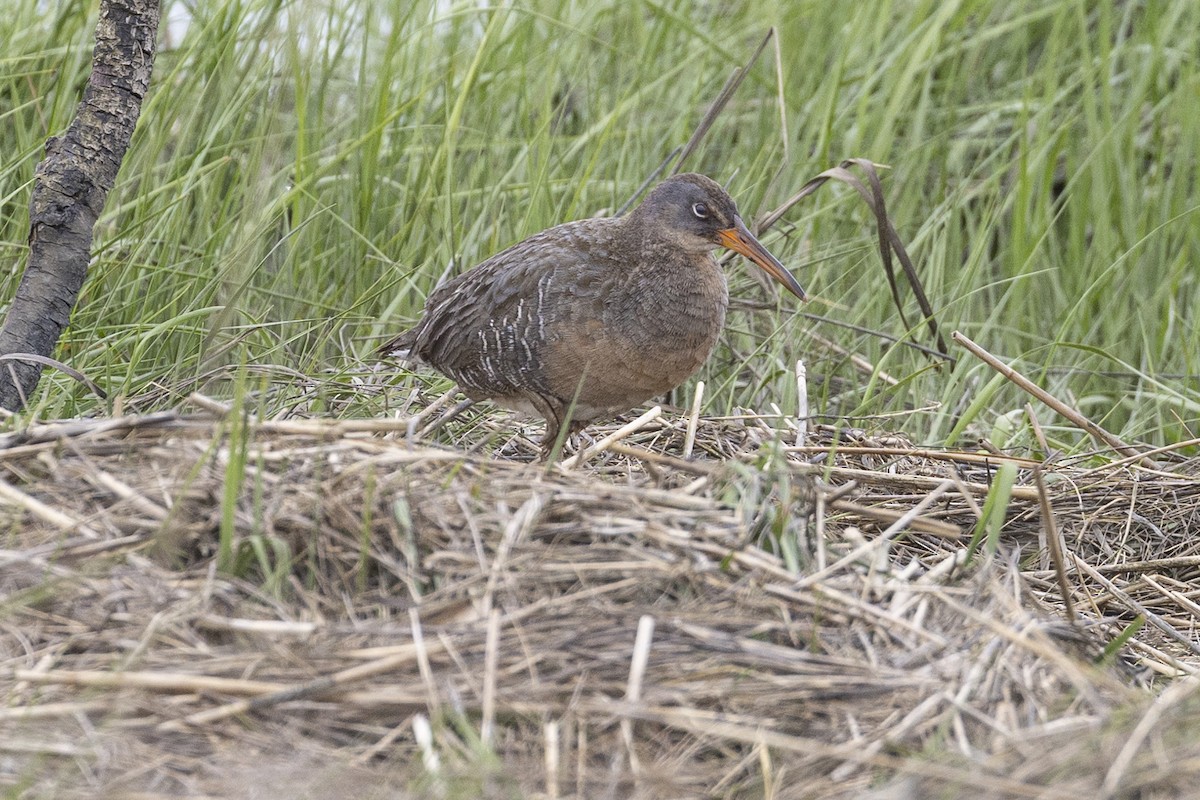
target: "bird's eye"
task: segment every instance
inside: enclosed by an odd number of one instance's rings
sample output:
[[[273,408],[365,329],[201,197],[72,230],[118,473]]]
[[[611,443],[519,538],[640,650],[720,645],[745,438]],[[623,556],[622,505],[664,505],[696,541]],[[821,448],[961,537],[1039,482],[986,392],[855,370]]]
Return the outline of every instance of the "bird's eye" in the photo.
[[[700,219],[706,219],[709,217],[710,213],[708,206],[702,202],[697,202],[692,207],[693,214]]]

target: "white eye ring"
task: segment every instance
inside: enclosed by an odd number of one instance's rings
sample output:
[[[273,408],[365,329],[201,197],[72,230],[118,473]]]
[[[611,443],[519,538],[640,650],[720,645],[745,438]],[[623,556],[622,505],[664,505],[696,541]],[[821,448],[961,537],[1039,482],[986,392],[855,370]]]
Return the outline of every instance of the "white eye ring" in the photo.
[[[709,209],[705,203],[700,202],[693,204],[692,208],[693,214],[700,219],[707,219],[710,215]]]

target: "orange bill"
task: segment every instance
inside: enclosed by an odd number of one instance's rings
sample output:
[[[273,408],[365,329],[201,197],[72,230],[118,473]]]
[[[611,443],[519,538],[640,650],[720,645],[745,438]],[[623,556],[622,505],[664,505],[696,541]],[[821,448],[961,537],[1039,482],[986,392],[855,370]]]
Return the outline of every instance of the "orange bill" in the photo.
[[[734,216],[734,227],[718,231],[718,239],[723,246],[748,258],[762,268],[772,277],[803,301],[808,301],[807,294],[792,274],[749,232],[740,216]]]

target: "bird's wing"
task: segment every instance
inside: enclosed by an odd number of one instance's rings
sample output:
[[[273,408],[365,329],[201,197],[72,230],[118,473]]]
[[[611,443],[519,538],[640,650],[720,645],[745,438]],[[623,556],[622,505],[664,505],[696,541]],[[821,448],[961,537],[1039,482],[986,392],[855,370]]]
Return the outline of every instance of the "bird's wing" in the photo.
[[[562,325],[571,323],[564,311],[573,305],[572,299],[593,296],[613,273],[606,249],[610,220],[591,220],[569,223],[537,234],[499,253],[443,285],[429,296],[421,323],[385,347],[387,353],[406,346],[413,355],[457,381],[465,390],[486,396],[502,396],[515,392],[551,395],[551,389],[543,369],[545,348],[561,335]]]

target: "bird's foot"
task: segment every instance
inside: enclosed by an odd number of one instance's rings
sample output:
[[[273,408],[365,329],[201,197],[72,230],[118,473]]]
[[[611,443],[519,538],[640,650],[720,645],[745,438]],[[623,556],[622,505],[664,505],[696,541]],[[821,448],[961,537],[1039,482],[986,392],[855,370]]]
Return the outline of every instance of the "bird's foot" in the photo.
[[[546,462],[550,461],[555,452],[555,448],[558,442],[561,426],[548,425],[546,433],[540,443],[540,460]],[[577,434],[582,433],[589,423],[585,422],[572,420],[567,426],[565,435],[563,436],[559,455],[566,452]]]

